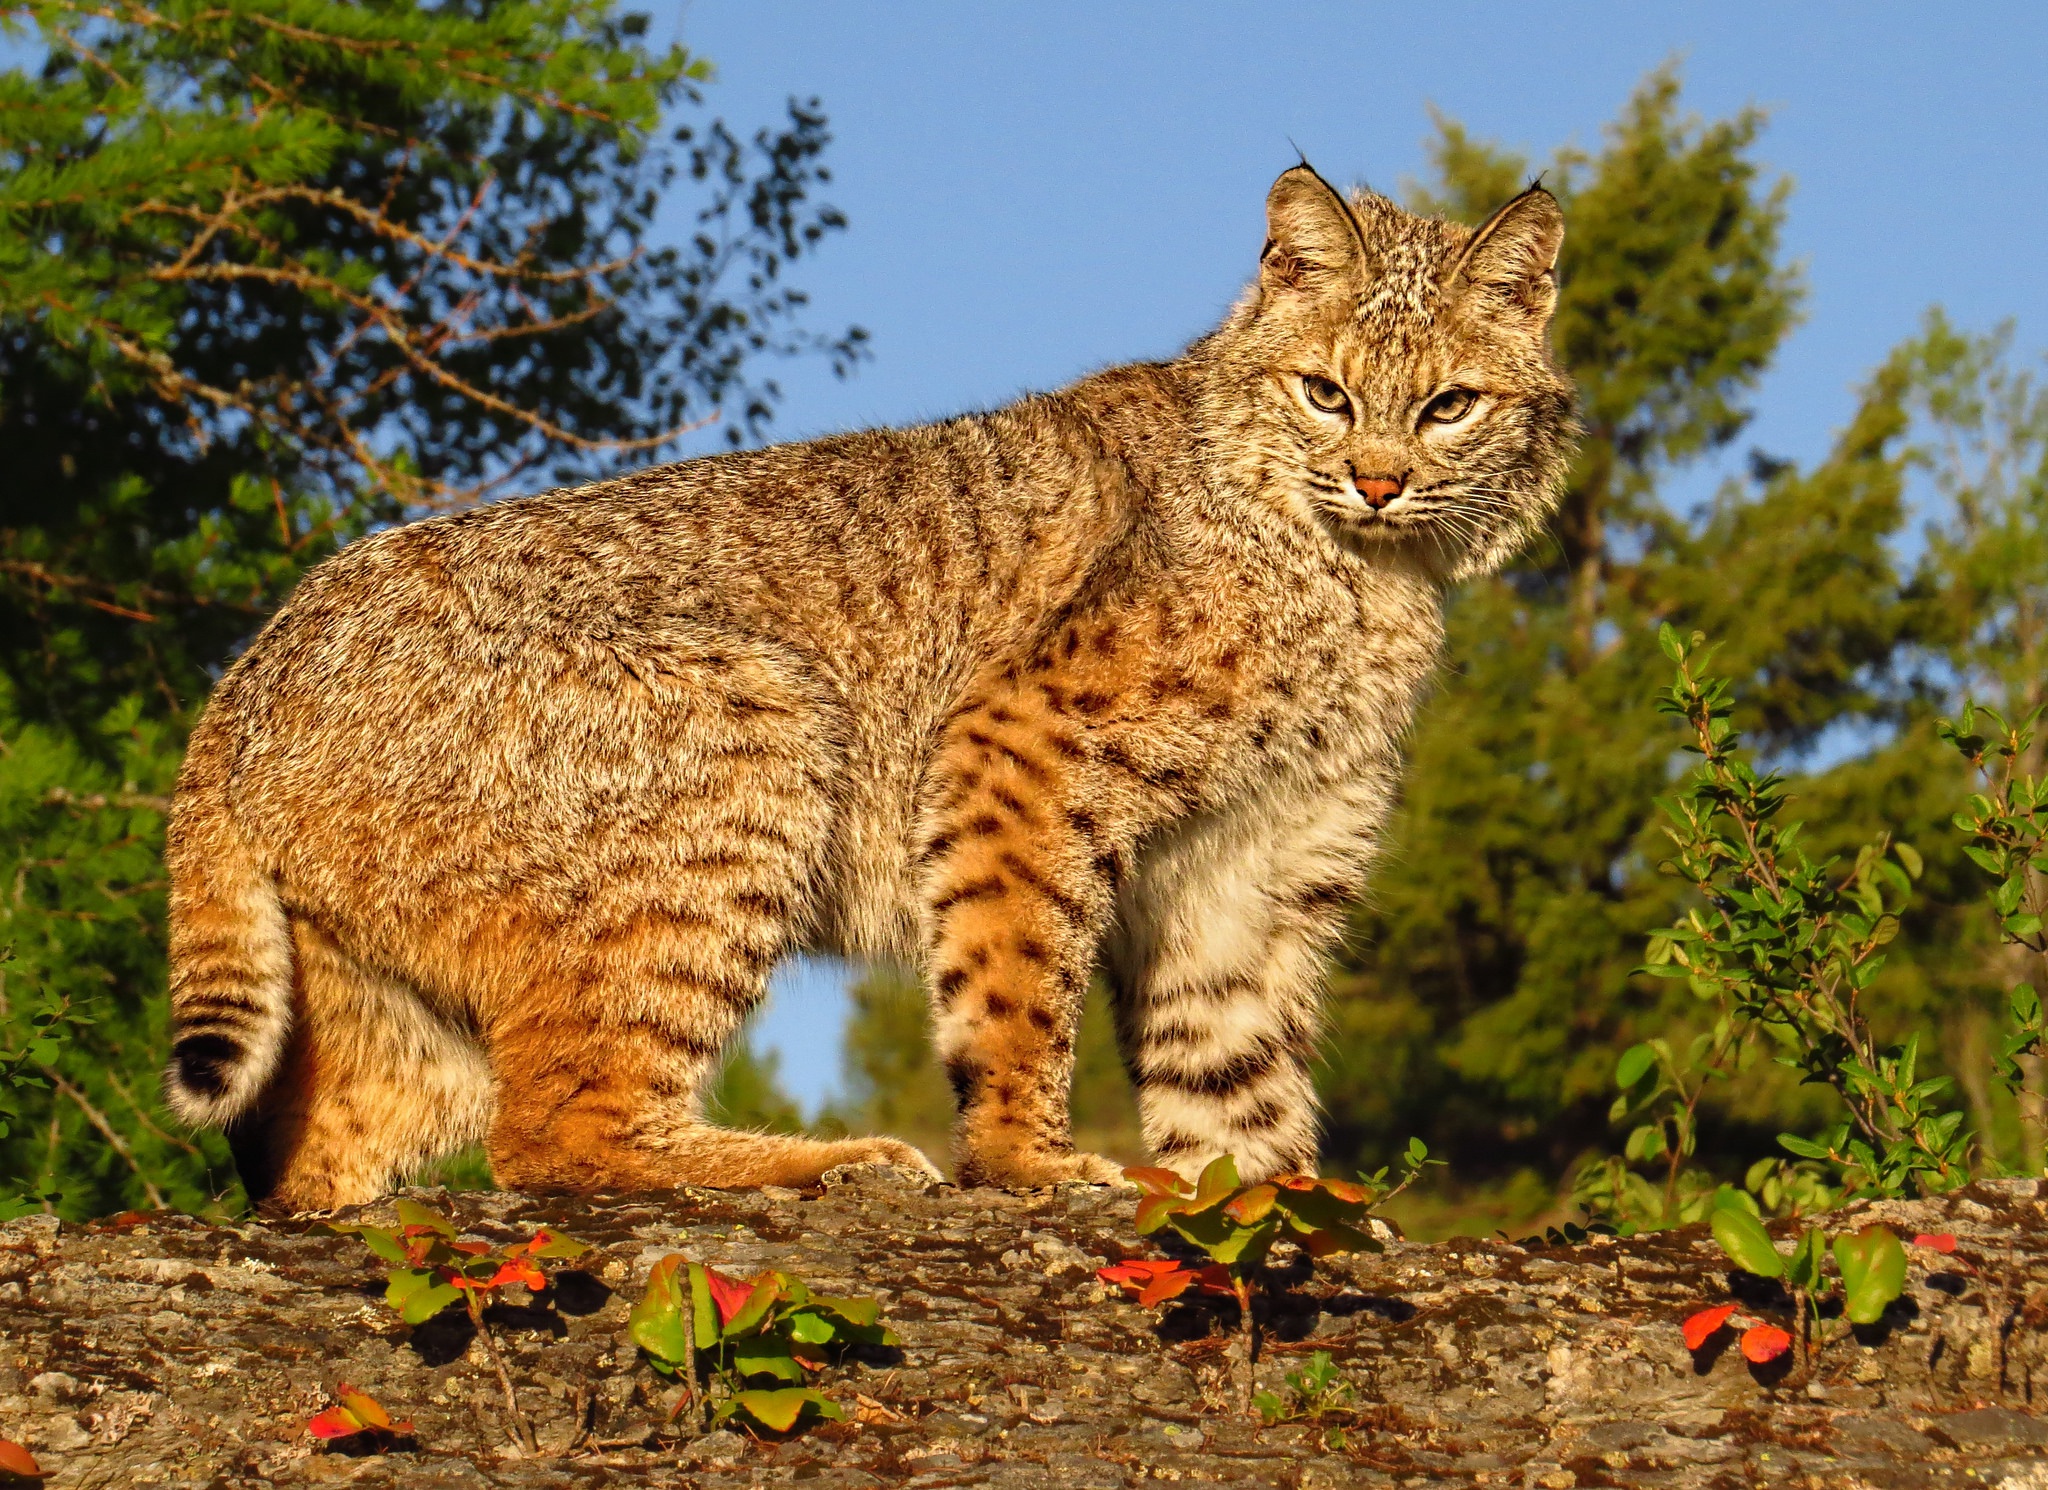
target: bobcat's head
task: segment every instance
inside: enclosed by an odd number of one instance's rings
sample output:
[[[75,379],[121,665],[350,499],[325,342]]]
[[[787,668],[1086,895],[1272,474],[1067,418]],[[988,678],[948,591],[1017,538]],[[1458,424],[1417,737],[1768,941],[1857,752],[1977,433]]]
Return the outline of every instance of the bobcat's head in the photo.
[[[1518,195],[1476,230],[1406,212],[1385,198],[1361,191],[1346,201],[1305,164],[1283,173],[1267,197],[1267,238],[1256,282],[1207,346],[1215,374],[1203,399],[1217,448],[1254,489],[1353,546],[1407,545],[1447,579],[1495,570],[1537,531],[1554,506],[1576,432],[1570,385],[1550,358],[1545,335],[1556,301],[1555,266],[1564,233],[1557,200],[1539,186]]]

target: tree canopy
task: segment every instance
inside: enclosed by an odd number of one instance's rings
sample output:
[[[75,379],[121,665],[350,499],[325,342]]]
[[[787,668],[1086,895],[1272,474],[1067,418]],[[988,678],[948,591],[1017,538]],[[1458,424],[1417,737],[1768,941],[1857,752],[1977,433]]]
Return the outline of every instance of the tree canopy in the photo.
[[[688,429],[717,424],[737,443],[766,426],[778,396],[763,355],[813,350],[844,366],[861,354],[862,333],[809,331],[785,269],[844,223],[819,197],[828,124],[814,102],[747,139],[704,113],[705,61],[646,41],[646,20],[600,0],[334,3],[330,0],[127,0],[111,6],[28,0],[4,8],[11,35],[39,50],[39,67],[0,72],[0,584],[0,831],[12,860],[0,939],[13,948],[4,986],[10,1025],[52,995],[95,1020],[48,1050],[49,1084],[11,1121],[3,1162],[84,1215],[160,1199],[193,1208],[229,1192],[232,1172],[217,1141],[179,1136],[157,1108],[155,1071],[163,1056],[162,816],[186,731],[219,668],[312,564],[369,527],[453,505],[659,459]],[[656,209],[681,193],[696,210],[686,242],[656,242]]]

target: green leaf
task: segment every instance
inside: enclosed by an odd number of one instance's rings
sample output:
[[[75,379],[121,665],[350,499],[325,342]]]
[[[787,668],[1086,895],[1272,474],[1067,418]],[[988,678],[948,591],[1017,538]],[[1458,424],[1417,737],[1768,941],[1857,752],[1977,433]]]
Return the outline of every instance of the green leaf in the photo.
[[[1911,878],[1917,880],[1923,876],[1924,862],[1922,856],[1911,844],[1901,841],[1892,844],[1892,851]]]
[[[1659,646],[1670,661],[1676,663],[1683,662],[1684,648],[1675,630],[1669,622],[1660,624],[1658,635]]]
[[[698,1349],[709,1349],[719,1341],[721,1333],[719,1316],[710,1292],[709,1283],[702,1265],[692,1262],[686,1264],[695,1344]]]
[[[2007,916],[2002,923],[2008,935],[2020,939],[2030,938],[2042,930],[2043,922],[2040,915],[2030,912],[2023,912],[2018,914]]]
[[[807,1309],[795,1312],[786,1317],[786,1321],[791,1337],[799,1342],[817,1345],[822,1345],[832,1342],[837,1332],[837,1327],[833,1320],[819,1312]]]
[[[724,1323],[722,1334],[729,1339],[744,1335],[760,1327],[774,1306],[785,1297],[790,1280],[780,1273],[774,1273],[755,1282],[751,1292],[732,1317]]]
[[[1784,1271],[1784,1260],[1776,1250],[1761,1222],[1739,1206],[1717,1206],[1711,1218],[1712,1233],[1725,1254],[1741,1269],[1764,1277],[1781,1277]]]
[[[1801,1236],[1790,1257],[1784,1261],[1784,1279],[1792,1288],[1812,1293],[1821,1291],[1825,1240],[1818,1229],[1808,1229]]]
[[[688,1276],[681,1271],[685,1260],[678,1254],[672,1254],[656,1262],[645,1292],[628,1317],[630,1337],[658,1363],[674,1367],[688,1359],[690,1353],[685,1321],[685,1306],[688,1294]]]
[[[836,1315],[840,1319],[857,1326],[872,1327],[879,1321],[879,1301],[871,1297],[857,1297],[813,1295],[810,1301],[810,1308]]]
[[[327,1229],[338,1235],[355,1235],[379,1258],[393,1263],[405,1263],[409,1260],[406,1247],[395,1233],[387,1229],[364,1225],[330,1225]]]
[[[831,1421],[843,1420],[844,1412],[815,1388],[784,1388],[773,1390],[751,1390],[739,1392],[721,1404],[715,1416],[719,1422],[736,1412],[744,1412],[763,1427],[776,1432],[789,1432],[808,1407],[821,1419]]]
[[[395,1209],[402,1226],[426,1226],[450,1240],[458,1236],[458,1230],[449,1219],[407,1198],[400,1198],[395,1201]]]
[[[1837,1236],[1832,1247],[1844,1285],[1845,1311],[1852,1324],[1872,1325],[1880,1319],[1888,1305],[1902,1294],[1906,1273],[1905,1251],[1895,1235],[1883,1225],[1871,1225],[1853,1235]]]
[[[778,1339],[757,1337],[741,1343],[735,1343],[730,1350],[730,1360],[733,1368],[744,1378],[765,1373],[785,1382],[801,1382],[804,1378],[804,1369],[790,1352],[788,1343]]]
[[[1965,854],[1982,869],[1995,876],[2003,876],[2003,864],[2000,858],[1988,849],[1975,845],[1969,845],[1964,848]]]
[[[1625,1090],[1633,1087],[1648,1072],[1656,1065],[1657,1051],[1649,1043],[1639,1043],[1626,1050],[1617,1063],[1615,1070],[1615,1081],[1617,1086]]]
[[[1189,1213],[1200,1212],[1220,1204],[1240,1187],[1239,1173],[1233,1156],[1224,1153],[1206,1166],[1198,1180],[1195,1197],[1185,1204]]]
[[[442,1310],[460,1299],[461,1291],[430,1273],[430,1282],[409,1292],[398,1307],[401,1318],[408,1324],[421,1324],[439,1314]]]
[[[573,1258],[591,1250],[590,1245],[567,1236],[549,1231],[549,1241],[538,1247],[531,1248],[529,1255],[542,1258],[559,1259]]]

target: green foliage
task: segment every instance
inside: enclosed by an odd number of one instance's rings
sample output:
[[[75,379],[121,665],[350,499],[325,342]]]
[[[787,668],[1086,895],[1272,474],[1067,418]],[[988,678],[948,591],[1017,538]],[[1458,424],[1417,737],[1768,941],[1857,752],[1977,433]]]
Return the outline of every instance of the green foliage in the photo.
[[[1817,1141],[1781,1134],[1780,1144],[1801,1158],[1834,1164],[1850,1194],[1886,1196],[1951,1190],[1969,1179],[1971,1142],[1962,1111],[1943,1109],[1936,1100],[1954,1084],[1946,1077],[1919,1077],[1917,1033],[1895,1048],[1878,1044],[1860,1002],[1881,969],[1923,860],[1905,843],[1865,845],[1845,874],[1833,859],[1815,862],[1800,845],[1800,826],[1777,821],[1788,799],[1782,774],[1756,771],[1741,754],[1728,680],[1703,673],[1712,655],[1696,632],[1689,646],[1667,624],[1659,640],[1677,671],[1657,710],[1683,721],[1691,737],[1684,748],[1702,757],[1680,793],[1659,800],[1677,854],[1663,867],[1695,889],[1701,902],[1652,940],[1647,975],[1680,981],[1713,1006],[1725,1030],[1759,1029],[1777,1048],[1776,1060],[1837,1091],[1849,1115]],[[1740,1034],[1723,1033],[1730,1049]]]
[[[95,1021],[73,1010],[64,996],[47,992],[18,1014],[8,1009],[10,1026],[18,1021],[23,1030],[22,1044],[0,1047],[0,1138],[10,1132],[10,1124],[20,1121],[22,1092],[52,1090],[54,1072],[50,1069],[77,1028]],[[12,1219],[62,1199],[57,1192],[31,1192],[0,1195],[0,1220]],[[12,956],[11,951],[0,951],[0,977]]]
[[[1988,897],[2005,947],[2048,975],[2048,817],[2048,776],[2025,768],[2041,760],[2034,737],[2044,711],[2041,706],[2011,725],[1996,710],[1969,705],[1958,722],[1938,721],[1939,735],[1962,755],[1988,791],[1973,793],[1953,824],[1970,839],[1963,852],[1996,882]],[[2029,1091],[2022,1060],[2038,1060],[2048,1049],[2041,999],[2032,983],[2017,982],[2006,995],[2011,1024],[1994,1057],[1997,1077],[2011,1090],[2027,1095],[2035,1127],[2043,1125],[2040,1090]],[[1988,732],[1977,729],[1981,713]]]
[[[0,832],[12,894],[0,908],[20,985],[95,1013],[53,1065],[68,1085],[27,1091],[0,1147],[0,1175],[63,1193],[66,1213],[86,1217],[145,1203],[215,1211],[234,1201],[228,1151],[218,1136],[180,1137],[155,1098],[164,1054],[162,821],[187,729],[219,669],[312,564],[370,527],[543,477],[567,480],[649,461],[695,420],[719,419],[735,441],[762,427],[776,394],[754,371],[762,355],[816,349],[843,365],[861,351],[858,332],[823,340],[796,326],[804,300],[785,270],[843,222],[815,199],[827,131],[814,107],[747,141],[713,120],[661,137],[663,117],[700,106],[705,63],[647,42],[646,23],[603,0],[356,4],[330,0],[165,0],[117,7],[23,0],[5,18],[46,59],[35,73],[0,71],[0,516]],[[657,208],[679,189],[695,196],[699,231],[673,248],[649,240]]]
[[[682,1377],[694,1395],[701,1377],[712,1389],[701,1400],[712,1425],[737,1416],[777,1432],[789,1432],[808,1411],[815,1420],[843,1420],[844,1412],[822,1392],[804,1383],[839,1351],[851,1345],[894,1346],[900,1342],[879,1320],[879,1304],[874,1299],[816,1295],[795,1276],[772,1270],[741,1283],[674,1253],[655,1263],[646,1292],[629,1317],[629,1331],[658,1373]]]

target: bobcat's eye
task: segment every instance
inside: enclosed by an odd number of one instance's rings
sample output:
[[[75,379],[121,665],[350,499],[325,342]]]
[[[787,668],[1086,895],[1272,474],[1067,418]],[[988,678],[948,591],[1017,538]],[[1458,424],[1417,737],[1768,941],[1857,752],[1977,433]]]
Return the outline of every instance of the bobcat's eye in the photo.
[[[1448,425],[1458,423],[1468,416],[1478,399],[1477,392],[1466,388],[1451,388],[1433,397],[1425,406],[1421,415],[1421,422]]]
[[[1320,412],[1330,414],[1343,414],[1349,411],[1349,400],[1343,388],[1332,380],[1314,375],[1303,375],[1301,380],[1304,396],[1312,407]]]

